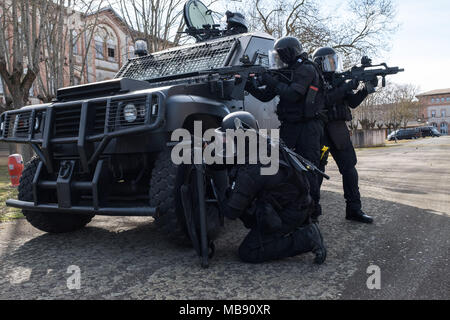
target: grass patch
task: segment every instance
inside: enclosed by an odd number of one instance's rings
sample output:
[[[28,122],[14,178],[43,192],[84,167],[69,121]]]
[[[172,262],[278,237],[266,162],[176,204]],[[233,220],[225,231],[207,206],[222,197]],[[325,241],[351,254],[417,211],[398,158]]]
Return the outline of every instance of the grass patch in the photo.
[[[17,198],[17,192],[18,194],[17,188],[11,187],[10,179],[6,165],[1,165],[0,168],[0,222],[3,222],[19,218],[23,218],[21,210],[16,208],[7,207],[5,204],[5,200],[12,198]]]

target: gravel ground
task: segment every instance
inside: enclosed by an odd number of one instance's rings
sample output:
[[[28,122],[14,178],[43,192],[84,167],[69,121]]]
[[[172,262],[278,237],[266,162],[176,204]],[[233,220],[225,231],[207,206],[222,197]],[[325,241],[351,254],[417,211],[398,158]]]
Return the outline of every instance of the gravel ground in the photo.
[[[365,211],[377,220],[372,226],[345,221],[341,181],[335,165],[331,160],[328,171],[333,180],[325,182],[322,193],[324,212],[320,224],[329,253],[326,263],[320,266],[313,265],[310,254],[258,265],[243,264],[238,259],[236,249],[247,231],[237,222],[227,222],[220,239],[216,243],[216,254],[209,269],[201,269],[193,250],[176,246],[166,241],[165,236],[155,228],[151,218],[120,218],[96,217],[85,229],[68,234],[54,235],[46,234],[33,228],[23,219],[0,223],[0,299],[203,299],[387,299],[450,298],[449,262],[450,252],[450,137],[419,140],[380,148],[358,150],[360,185]],[[369,275],[366,271],[370,265],[379,266],[381,274],[381,289],[368,290],[366,283]],[[67,279],[72,275],[66,271],[73,264],[81,269],[81,289],[71,290],[67,288]]]

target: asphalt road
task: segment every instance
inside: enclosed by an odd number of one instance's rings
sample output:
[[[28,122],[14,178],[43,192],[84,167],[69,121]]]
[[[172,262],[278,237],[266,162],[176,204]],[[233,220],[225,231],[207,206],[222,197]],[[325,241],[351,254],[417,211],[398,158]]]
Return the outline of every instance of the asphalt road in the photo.
[[[97,217],[84,229],[70,234],[52,235],[38,231],[22,220],[0,224],[0,299],[92,299],[174,299],[178,298],[199,299],[247,299],[318,299],[385,299],[450,298],[450,169],[450,137],[418,140],[387,147],[358,150],[360,181],[364,210],[376,218],[376,223],[368,226],[346,221],[344,217],[344,205],[340,176],[333,161],[327,169],[333,180],[325,182],[323,190],[324,213],[320,224],[329,252],[326,264],[319,266],[313,265],[311,254],[258,265],[245,264],[238,261],[236,250],[246,231],[238,222],[228,223],[220,239],[216,242],[217,252],[209,269],[201,269],[193,251],[165,242],[165,235],[158,231],[149,218],[119,218]],[[379,267],[381,288],[369,290],[366,284],[369,275],[366,270],[371,264]],[[70,290],[66,284],[71,274],[66,271],[73,264],[81,269],[80,289]]]

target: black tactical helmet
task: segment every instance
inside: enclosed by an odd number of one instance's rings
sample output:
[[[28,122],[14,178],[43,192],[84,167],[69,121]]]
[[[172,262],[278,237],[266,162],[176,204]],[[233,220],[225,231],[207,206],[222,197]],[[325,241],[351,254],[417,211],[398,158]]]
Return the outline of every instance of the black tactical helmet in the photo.
[[[243,111],[237,111],[229,114],[223,118],[222,123],[220,128],[215,129],[215,137],[214,142],[216,145],[215,156],[223,158],[224,162],[226,158],[234,158],[240,156],[246,157],[249,154],[247,141],[247,139],[245,143],[246,147],[246,151],[242,154],[237,152],[235,137],[227,135],[226,130],[234,130],[241,129],[246,130],[251,129],[258,130],[259,127],[257,121],[251,113]]]
[[[236,130],[237,129],[236,124],[236,119],[239,119],[242,124],[243,129],[253,129],[258,130],[259,128],[258,123],[254,116],[248,112],[244,111],[238,111],[229,114],[223,118],[220,130],[225,132],[225,130],[230,129]]]
[[[298,39],[294,37],[283,37],[276,41],[274,45],[274,50],[276,50],[280,58],[283,62],[287,64],[291,64],[295,62],[303,53],[303,49],[302,45]]]
[[[241,13],[226,11],[225,16],[226,14],[226,20],[228,27],[233,27],[237,26],[242,27],[248,30],[248,26],[247,22],[245,18]]]
[[[313,54],[313,61],[321,68],[323,72],[334,72],[339,71],[339,70],[342,66],[341,60],[334,49],[330,47],[324,47],[317,49]]]

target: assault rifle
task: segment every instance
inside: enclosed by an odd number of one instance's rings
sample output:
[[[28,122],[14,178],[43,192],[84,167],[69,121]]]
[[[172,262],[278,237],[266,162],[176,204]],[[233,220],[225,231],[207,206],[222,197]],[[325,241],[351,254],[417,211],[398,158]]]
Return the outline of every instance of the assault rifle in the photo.
[[[254,86],[258,87],[262,86],[260,78],[263,73],[269,73],[276,77],[283,78],[290,82],[293,78],[293,73],[289,70],[278,70],[270,69],[260,64],[256,63],[259,54],[257,52],[252,60],[246,55],[240,58],[241,65],[237,66],[229,66],[198,72],[198,75],[208,75],[212,77],[216,76],[221,80],[217,83],[219,88],[216,88],[216,93],[220,98],[242,100],[244,97],[244,89],[247,81],[253,82]]]
[[[398,67],[388,67],[386,63],[382,63],[374,65],[372,64],[372,60],[365,55],[361,60],[361,65],[353,66],[350,70],[340,73],[336,73],[332,83],[333,87],[338,87],[348,80],[355,80],[359,81],[364,82],[369,93],[375,92],[375,88],[371,81],[376,77],[381,76],[382,78],[382,86],[385,87],[386,83],[385,76],[396,74],[405,70]]]
[[[281,148],[281,151],[285,153],[287,160],[298,172],[303,171],[310,171],[316,174],[320,175],[328,180],[331,178],[322,171],[311,162],[289,148],[287,146],[281,138],[277,141]],[[235,125],[236,129],[240,129],[244,130],[244,124],[248,128],[252,128],[247,124],[243,123],[239,118],[235,118]],[[268,136],[263,136],[265,139],[266,137],[271,144],[271,138]],[[258,136],[262,136],[259,130],[255,130]]]

